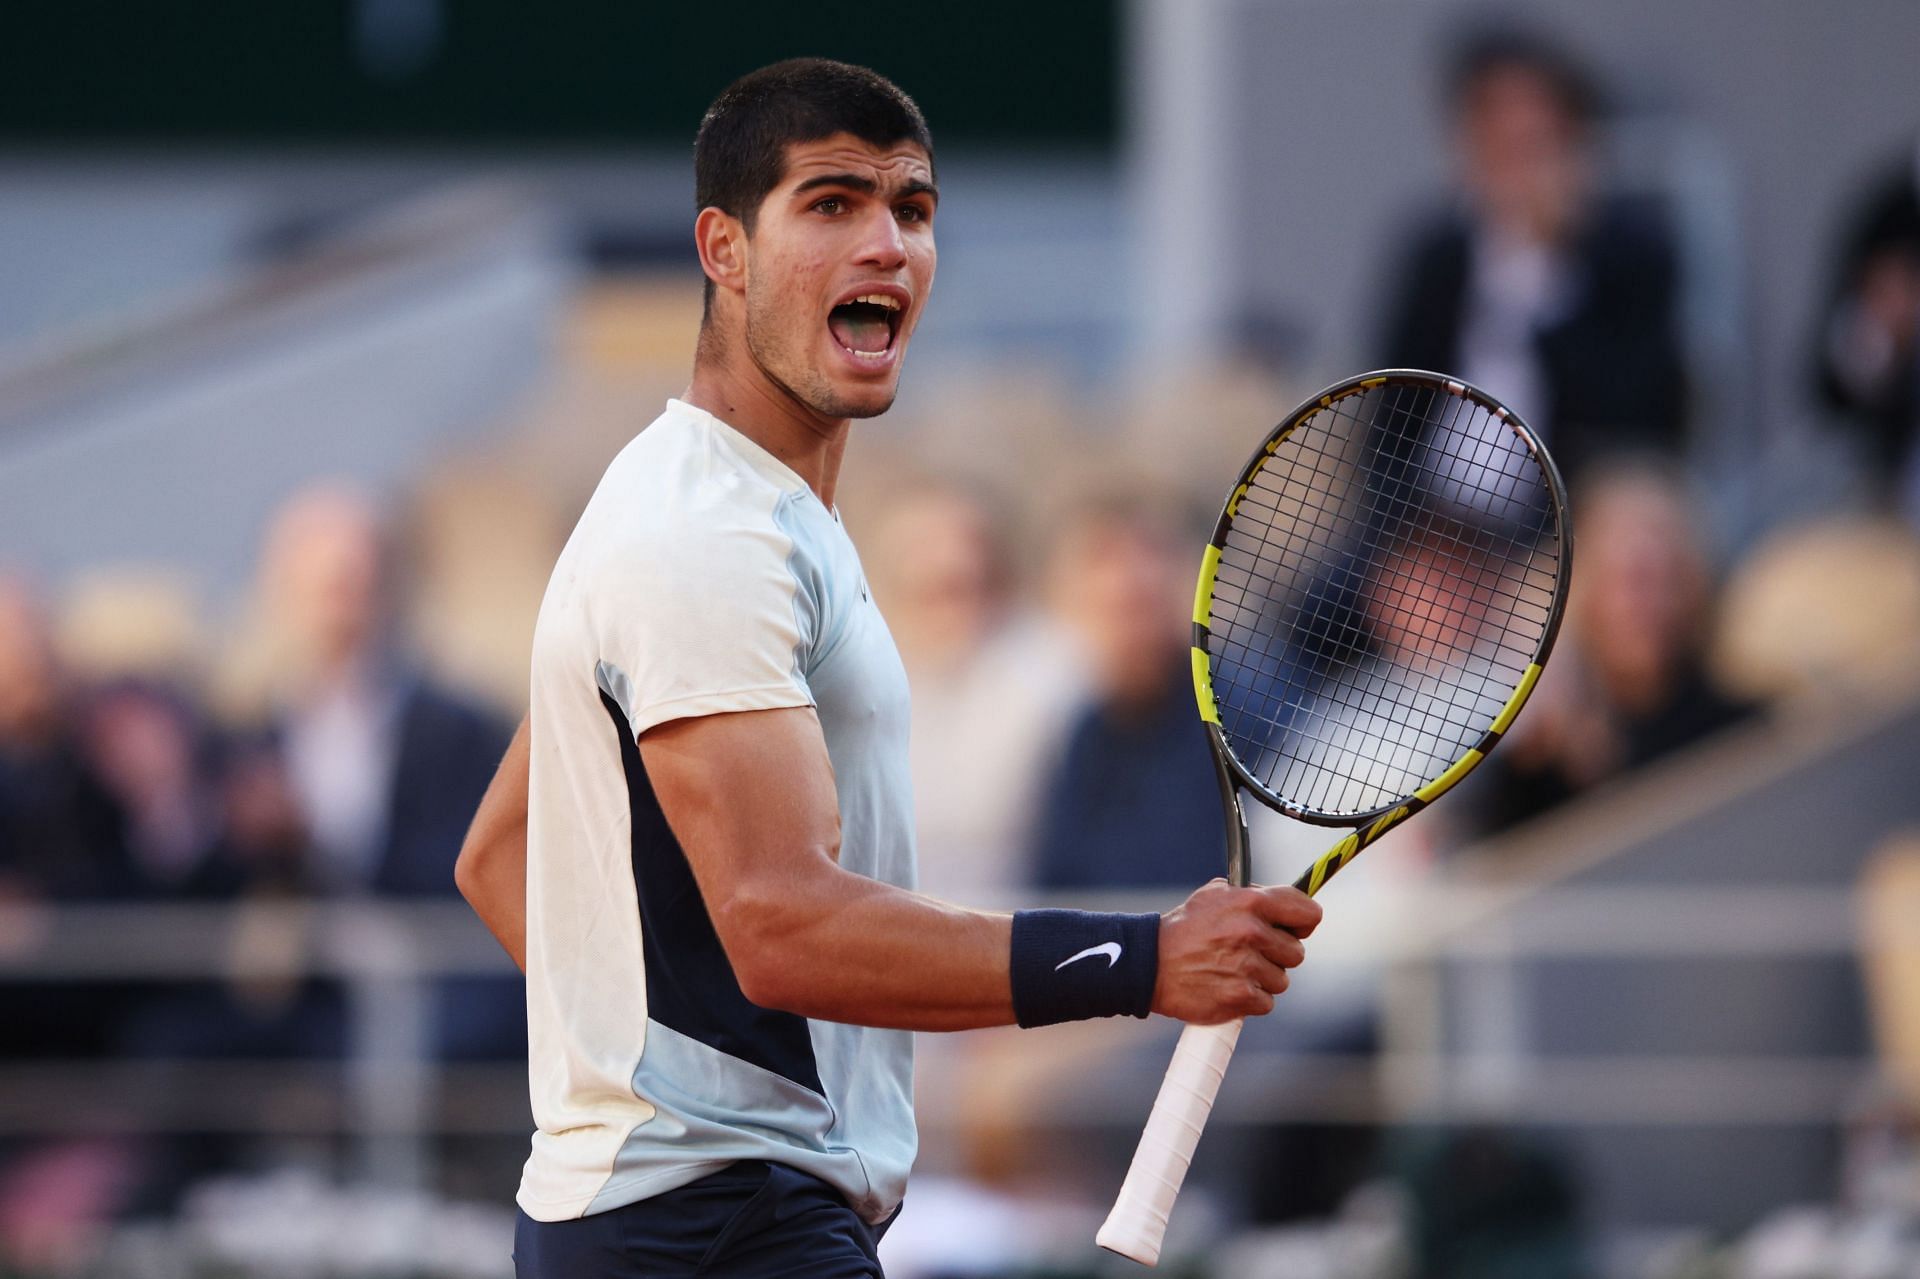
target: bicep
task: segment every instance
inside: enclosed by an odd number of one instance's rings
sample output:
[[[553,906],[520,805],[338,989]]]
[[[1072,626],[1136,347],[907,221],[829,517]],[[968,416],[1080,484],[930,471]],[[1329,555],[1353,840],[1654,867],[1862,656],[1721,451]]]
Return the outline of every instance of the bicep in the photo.
[[[839,814],[832,769],[819,723],[811,706],[682,718],[656,726],[640,736],[639,752],[662,812],[686,856],[722,940],[729,948],[784,903],[798,903],[822,874],[832,874],[839,843]]]

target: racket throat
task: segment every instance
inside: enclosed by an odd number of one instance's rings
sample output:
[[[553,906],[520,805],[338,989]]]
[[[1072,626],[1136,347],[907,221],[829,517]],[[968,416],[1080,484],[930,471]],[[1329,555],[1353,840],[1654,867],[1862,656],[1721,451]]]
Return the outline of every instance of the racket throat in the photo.
[[[1235,886],[1247,886],[1251,881],[1248,825],[1240,794],[1240,786],[1227,761],[1227,750],[1218,724],[1208,724],[1208,729],[1213,749],[1213,758],[1222,800],[1226,845],[1227,879]]]

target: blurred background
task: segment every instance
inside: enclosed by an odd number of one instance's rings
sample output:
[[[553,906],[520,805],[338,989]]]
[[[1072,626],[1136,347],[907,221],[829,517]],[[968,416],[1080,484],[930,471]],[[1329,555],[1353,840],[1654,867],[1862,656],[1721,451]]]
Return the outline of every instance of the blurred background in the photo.
[[[1343,874],[1294,990],[1242,1041],[1162,1264],[1182,1276],[1875,1279],[1920,1275],[1920,18],[1908,0],[1542,0],[1495,9],[1444,0],[996,0],[894,13],[735,0],[720,18],[687,5],[328,0],[293,7],[220,1],[187,7],[86,3],[10,9],[0,63],[0,1275],[503,1277],[528,1118],[519,979],[452,891],[454,854],[524,700],[530,626],[552,561],[606,462],[687,380],[699,310],[689,151],[701,110],[738,73],[802,52],[869,63],[918,96],[939,144],[942,269],[896,410],[857,429],[840,501],[910,669],[924,886],[964,903],[1165,907],[1220,866],[1218,806],[1182,652],[1197,548],[1243,455],[1306,392],[1368,366],[1436,367],[1482,384],[1535,423],[1568,471],[1579,543],[1574,599],[1555,663],[1507,744],[1466,788]],[[895,1279],[1131,1273],[1091,1247],[1178,1030],[1161,1020],[921,1039],[922,1161],[885,1255]],[[1261,876],[1290,880],[1326,837],[1256,814]]]

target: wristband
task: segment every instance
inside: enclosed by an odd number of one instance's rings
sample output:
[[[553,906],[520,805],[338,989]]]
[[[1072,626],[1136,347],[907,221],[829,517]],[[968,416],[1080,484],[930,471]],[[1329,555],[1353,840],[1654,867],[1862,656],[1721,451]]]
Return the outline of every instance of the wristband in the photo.
[[[1089,912],[1049,909],[1017,912],[1013,921],[1010,971],[1015,1021],[1024,1028],[1075,1020],[1121,1015],[1145,1018],[1150,1012],[1157,974],[1160,915]]]

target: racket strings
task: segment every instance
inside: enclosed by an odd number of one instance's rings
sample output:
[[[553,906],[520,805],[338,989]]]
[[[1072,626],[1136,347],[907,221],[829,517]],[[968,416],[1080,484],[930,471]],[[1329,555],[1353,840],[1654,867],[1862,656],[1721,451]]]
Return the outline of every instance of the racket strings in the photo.
[[[1534,659],[1555,610],[1561,558],[1553,492],[1537,459],[1516,430],[1480,402],[1425,385],[1387,385],[1338,399],[1300,422],[1254,476],[1236,506],[1217,571],[1210,629],[1215,696],[1228,745],[1258,781],[1294,806],[1337,816],[1371,811],[1402,799],[1451,765],[1481,738]]]
[[[1353,762],[1343,775],[1400,793],[1412,788],[1414,775],[1430,776],[1452,760],[1457,745],[1446,733],[1447,716],[1435,715],[1432,701],[1422,704],[1416,695],[1448,695],[1447,688],[1398,687],[1375,671],[1323,655],[1317,666],[1296,671],[1283,694],[1267,696],[1285,703],[1282,709],[1270,701],[1264,708],[1269,726],[1284,721],[1292,734],[1296,757],[1283,780],[1268,779],[1271,786],[1299,796],[1304,788],[1299,772],[1304,763],[1328,764],[1324,751],[1346,751]],[[1324,809],[1368,806],[1371,797],[1351,798],[1339,805],[1323,793],[1310,799]],[[1458,687],[1450,691],[1450,707],[1456,711],[1473,707]],[[1503,681],[1491,690],[1495,695],[1474,719],[1486,721],[1505,686]],[[1349,696],[1332,666],[1346,666],[1356,690]],[[1353,732],[1372,730],[1381,740],[1373,743],[1353,741]],[[1389,766],[1407,770],[1405,781],[1379,774]],[[1302,722],[1296,714],[1311,711],[1325,715],[1324,722]],[[1371,762],[1371,773],[1362,780],[1351,770]],[[1254,744],[1264,750],[1271,746],[1272,736],[1263,734],[1265,740]],[[1324,752],[1317,758],[1305,748],[1309,742]],[[1252,754],[1242,742],[1241,753]]]
[[[1380,728],[1386,745],[1395,749],[1384,753],[1400,757],[1399,763],[1418,772],[1429,772],[1446,763],[1457,747],[1445,738],[1442,719],[1432,714],[1432,704],[1422,705],[1381,677],[1378,667],[1362,667],[1357,696],[1349,696],[1336,684],[1332,687],[1333,700],[1346,710],[1363,711],[1374,718],[1363,722],[1348,715],[1341,731],[1350,734],[1355,726]],[[1342,610],[1330,609],[1331,597],[1324,592],[1305,624],[1332,642],[1324,644],[1318,671],[1301,664],[1307,679],[1295,679],[1286,697],[1292,709],[1304,707],[1311,693],[1302,686],[1317,674],[1322,685],[1327,684],[1328,660],[1340,661],[1342,647],[1350,652],[1363,642],[1355,622],[1339,623]],[[1459,685],[1417,690],[1431,697],[1437,692],[1450,695],[1451,704],[1463,710],[1474,707]],[[1384,697],[1397,704],[1386,708],[1366,706],[1363,699]],[[1380,743],[1359,743],[1358,749],[1373,757],[1381,756]],[[1299,786],[1297,761],[1293,776],[1275,783],[1288,789]],[[1424,745],[1431,764],[1407,756]],[[1342,746],[1323,733],[1311,734],[1324,746]],[[1463,655],[1457,651],[1435,655],[1456,658]],[[1381,783],[1377,766],[1369,780]],[[1489,676],[1481,682],[1506,683]],[[1497,696],[1505,690],[1495,686],[1491,691]],[[1343,665],[1353,667],[1360,664],[1348,659]],[[1356,743],[1343,743],[1353,750]]]
[[[1482,576],[1474,582],[1475,592],[1489,603],[1504,603],[1513,617],[1530,625],[1543,628],[1550,614],[1551,594],[1543,602],[1511,590],[1501,590],[1502,580],[1488,581]],[[1246,590],[1259,589],[1271,594],[1285,591],[1289,586],[1253,567],[1228,564],[1223,558],[1219,578]],[[1256,515],[1272,516],[1277,513],[1244,503],[1242,510],[1250,510]],[[1297,613],[1304,607],[1299,599],[1289,599],[1285,607]],[[1309,553],[1308,560],[1317,568],[1329,568],[1325,561]],[[1349,623],[1348,628],[1357,640],[1360,633],[1357,625]],[[1523,666],[1513,671],[1515,678],[1524,670]]]

